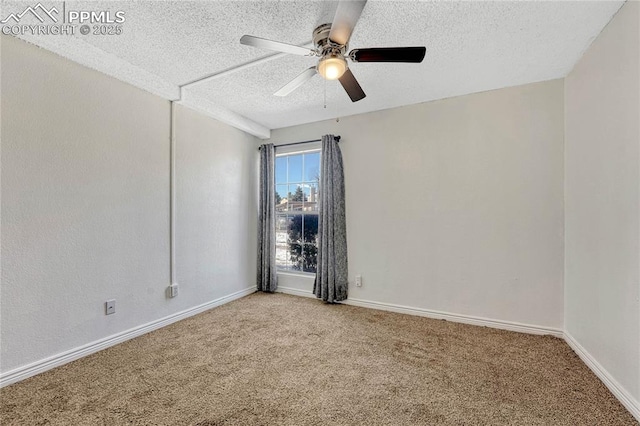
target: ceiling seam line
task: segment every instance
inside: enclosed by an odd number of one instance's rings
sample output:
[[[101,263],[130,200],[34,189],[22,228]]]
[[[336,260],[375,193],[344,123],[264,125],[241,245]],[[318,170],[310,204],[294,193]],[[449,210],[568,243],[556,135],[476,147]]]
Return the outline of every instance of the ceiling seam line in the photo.
[[[254,66],[288,55],[285,53],[277,53],[265,56],[264,56],[214,73],[192,80],[182,84],[178,85],[180,89],[201,83],[217,78]],[[307,42],[299,47],[311,47],[313,46],[312,42]]]

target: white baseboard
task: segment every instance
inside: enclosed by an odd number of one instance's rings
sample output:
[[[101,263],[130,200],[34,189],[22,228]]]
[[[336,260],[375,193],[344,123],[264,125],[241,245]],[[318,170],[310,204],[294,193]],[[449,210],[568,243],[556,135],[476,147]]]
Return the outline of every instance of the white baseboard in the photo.
[[[442,319],[455,322],[506,330],[539,335],[551,335],[562,338],[564,334],[562,330],[549,327],[525,324],[509,321],[491,319],[461,314],[457,314],[439,311],[380,302],[349,298],[345,301],[339,303],[343,304],[368,308],[425,317],[435,319]],[[285,287],[278,287],[277,291],[284,293],[298,296],[315,298],[315,295],[309,291]]]
[[[631,414],[640,422],[640,403],[621,385],[618,382],[581,344],[576,341],[571,334],[565,331],[564,338],[567,343],[582,360],[607,387],[612,393]]]
[[[302,290],[293,288],[278,286],[276,290],[276,292],[293,295],[302,297],[313,298],[315,299],[316,297],[313,293],[313,292],[306,290]]]
[[[0,388],[54,368],[99,351],[139,336],[181,320],[256,292],[256,287],[251,287],[214,300],[182,311],[165,317],[130,329],[64,352],[14,369],[0,375]]]

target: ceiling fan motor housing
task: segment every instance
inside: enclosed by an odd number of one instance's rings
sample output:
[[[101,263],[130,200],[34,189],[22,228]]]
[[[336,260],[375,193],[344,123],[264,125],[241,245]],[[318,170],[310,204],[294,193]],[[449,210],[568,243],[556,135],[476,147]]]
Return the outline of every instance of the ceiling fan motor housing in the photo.
[[[333,42],[329,39],[329,35],[331,28],[331,23],[327,23],[321,25],[314,29],[313,34],[313,42],[317,49],[318,55],[322,57],[329,56],[344,56],[347,50],[347,45],[340,45]]]
[[[328,23],[318,26],[313,32],[313,41],[316,47],[317,55],[321,57],[316,67],[318,73],[324,78],[328,80],[334,80],[340,78],[348,68],[345,58],[346,46],[338,44],[330,40],[329,36],[332,25]]]

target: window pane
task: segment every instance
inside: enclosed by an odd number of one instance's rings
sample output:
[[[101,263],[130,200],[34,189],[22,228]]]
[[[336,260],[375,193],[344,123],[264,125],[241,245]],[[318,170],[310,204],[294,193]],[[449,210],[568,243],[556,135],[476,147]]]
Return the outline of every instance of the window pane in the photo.
[[[317,269],[317,246],[310,244],[304,244],[303,263],[303,271],[306,272],[315,273]]]
[[[318,215],[312,214],[305,214],[304,217],[304,242],[306,243],[317,244],[318,226]]]
[[[290,184],[288,194],[288,203],[290,211],[302,211],[303,207],[303,203],[306,198],[301,184]]]
[[[283,243],[287,241],[289,225],[289,221],[288,217],[284,214],[276,213],[276,219],[275,223],[276,227],[276,242],[280,242],[281,238]]]
[[[303,215],[294,215],[292,216],[288,216],[288,238],[290,243],[295,243],[302,244],[303,222]]]
[[[303,169],[302,171],[303,163],[302,153],[301,154],[288,156],[288,179],[289,183],[296,182],[303,182]]]
[[[316,183],[304,183],[304,190],[306,198],[304,205],[304,212],[317,212],[319,204],[318,201],[318,188]]]
[[[276,193],[275,197],[276,207],[276,211],[287,211],[287,201],[288,185],[276,185]]]
[[[303,245],[295,243],[290,243],[290,249],[289,268],[292,270],[296,270],[301,271],[303,268],[303,256],[302,249]]]
[[[279,269],[288,269],[288,260],[289,254],[288,245],[276,245],[276,267]]]
[[[320,154],[318,151],[317,153],[305,154],[304,159],[304,181],[310,181],[315,182],[319,179],[320,171]]]
[[[276,157],[275,162],[275,184],[287,184],[287,157]]]
[[[288,235],[288,219],[286,215],[282,215],[278,214],[276,217],[276,264],[277,268],[281,268],[286,269],[288,265],[289,254]]]

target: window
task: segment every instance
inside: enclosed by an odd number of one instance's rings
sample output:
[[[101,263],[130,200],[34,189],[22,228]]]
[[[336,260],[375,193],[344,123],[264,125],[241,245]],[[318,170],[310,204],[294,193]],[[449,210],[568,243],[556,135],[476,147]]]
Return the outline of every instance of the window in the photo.
[[[276,206],[276,265],[279,270],[315,273],[317,264],[317,247],[319,194],[318,189],[320,173],[320,150],[277,155],[275,160]]]

